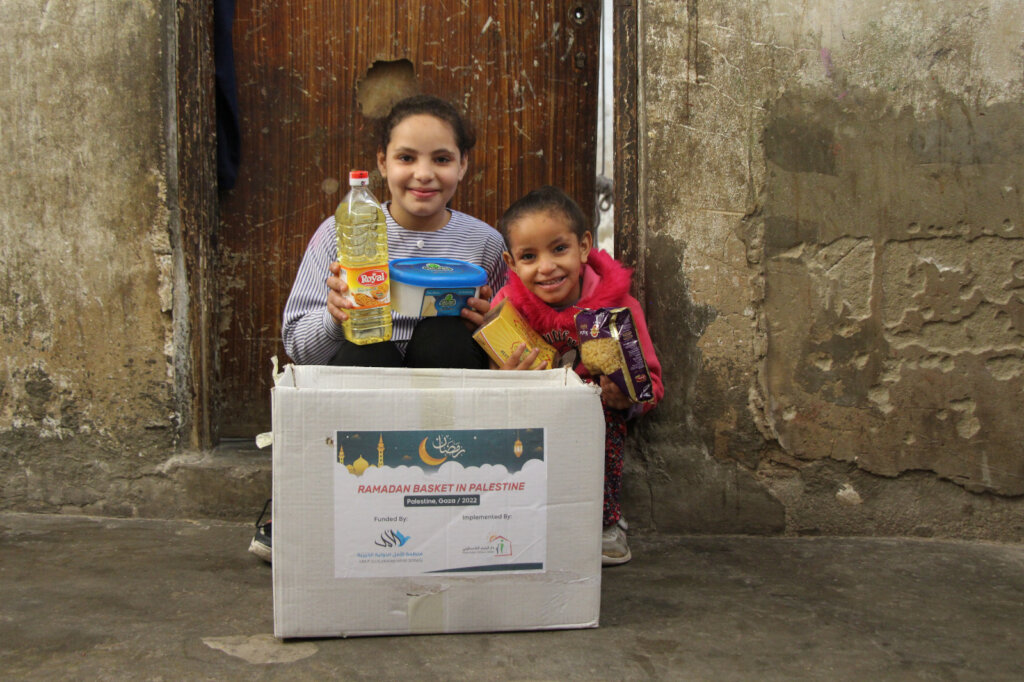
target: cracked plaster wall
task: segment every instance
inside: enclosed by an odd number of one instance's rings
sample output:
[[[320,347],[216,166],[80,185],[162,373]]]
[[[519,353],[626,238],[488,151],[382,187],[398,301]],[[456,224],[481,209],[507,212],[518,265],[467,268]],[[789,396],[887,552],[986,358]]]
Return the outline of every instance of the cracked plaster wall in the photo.
[[[1017,2],[838,0],[641,0],[641,190],[650,324],[666,371],[668,399],[637,431],[628,473],[626,511],[631,520],[670,531],[945,534],[1021,538],[1022,433],[1014,412],[1023,392],[1021,201],[1024,6]],[[163,489],[153,484],[175,446],[172,310],[173,219],[166,184],[166,1],[46,3],[8,0],[0,4],[0,53],[8,67],[0,75],[0,123],[4,181],[0,185],[0,338],[4,356],[0,389],[0,506],[25,509],[154,514]]]
[[[914,533],[1021,539],[1024,535],[1024,424],[1016,415],[1024,397],[1024,209],[1021,197],[1024,156],[1024,4],[1005,1],[894,2],[689,0],[641,2],[641,189],[647,239],[645,282],[654,338],[666,369],[669,399],[640,430],[638,453],[627,488],[634,507],[647,510],[655,525],[702,531],[722,525],[739,532]]]
[[[0,148],[4,160],[0,188],[0,321],[0,503],[1,507],[44,511],[67,510],[119,514],[135,514],[141,501],[133,486],[143,471],[167,458],[174,444],[176,423],[173,398],[172,337],[172,251],[167,204],[165,118],[165,4],[162,0],[47,2],[7,0],[0,4],[0,114]]]

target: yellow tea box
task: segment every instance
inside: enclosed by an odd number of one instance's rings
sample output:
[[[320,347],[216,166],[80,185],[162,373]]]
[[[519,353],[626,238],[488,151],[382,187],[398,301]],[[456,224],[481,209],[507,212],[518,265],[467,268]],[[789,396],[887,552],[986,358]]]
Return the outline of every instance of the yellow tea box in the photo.
[[[553,368],[557,366],[557,351],[529,326],[513,305],[507,299],[502,301],[486,315],[481,325],[474,334],[474,338],[484,349],[495,363],[502,365],[512,354],[519,344],[526,344],[528,350],[524,354],[535,348],[541,349],[537,359],[531,369],[542,367]]]

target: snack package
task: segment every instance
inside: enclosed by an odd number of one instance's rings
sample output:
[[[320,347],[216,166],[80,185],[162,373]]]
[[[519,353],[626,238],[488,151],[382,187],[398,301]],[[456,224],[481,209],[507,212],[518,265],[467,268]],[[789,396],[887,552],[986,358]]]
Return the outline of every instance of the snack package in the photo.
[[[632,402],[648,402],[654,398],[653,388],[646,361],[636,334],[633,318],[628,307],[585,309],[576,314],[575,319],[580,345],[580,360],[593,376],[607,375]]]
[[[557,366],[557,351],[529,326],[511,303],[506,298],[489,311],[479,328],[474,332],[473,337],[498,365],[502,365],[512,354],[518,344],[526,344],[528,349],[541,348],[540,353],[531,368],[546,367],[553,368]]]

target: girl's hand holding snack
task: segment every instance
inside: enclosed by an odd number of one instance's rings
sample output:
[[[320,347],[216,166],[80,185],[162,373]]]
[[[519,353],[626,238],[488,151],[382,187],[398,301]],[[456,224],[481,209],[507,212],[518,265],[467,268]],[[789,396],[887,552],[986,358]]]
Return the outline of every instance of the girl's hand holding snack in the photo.
[[[536,361],[541,349],[537,348],[528,351],[527,344],[518,344],[509,357],[499,368],[492,360],[492,366],[498,369],[505,370],[530,370],[532,366]],[[549,369],[548,362],[544,362],[535,369]]]
[[[621,390],[618,385],[605,375],[599,377],[602,391],[601,396],[602,401],[609,407],[616,409],[626,410],[632,406],[632,402]]]

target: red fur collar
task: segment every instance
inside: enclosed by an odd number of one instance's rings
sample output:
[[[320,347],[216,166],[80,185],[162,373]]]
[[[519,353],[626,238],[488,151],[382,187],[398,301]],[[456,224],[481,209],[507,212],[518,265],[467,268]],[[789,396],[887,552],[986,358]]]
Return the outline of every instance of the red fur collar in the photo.
[[[591,251],[584,267],[582,298],[574,305],[562,310],[552,308],[527,289],[515,273],[509,270],[507,296],[535,330],[543,334],[553,329],[575,330],[574,316],[580,308],[616,307],[626,305],[626,298],[629,294],[632,271],[620,264],[604,251],[596,250]]]

